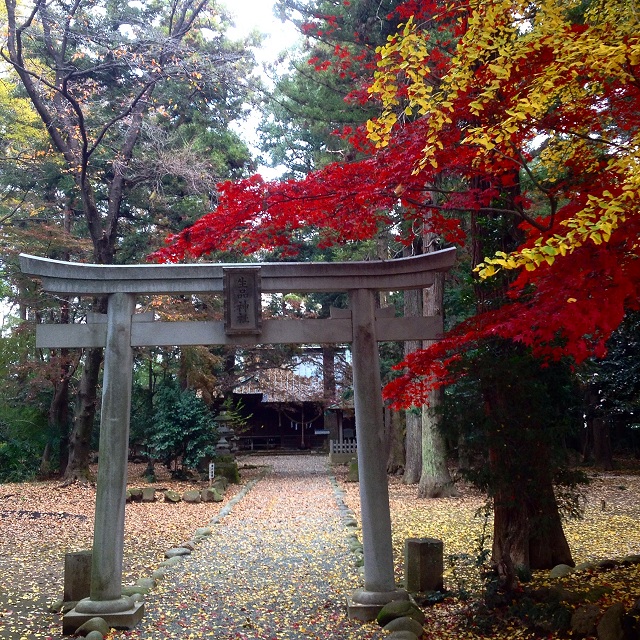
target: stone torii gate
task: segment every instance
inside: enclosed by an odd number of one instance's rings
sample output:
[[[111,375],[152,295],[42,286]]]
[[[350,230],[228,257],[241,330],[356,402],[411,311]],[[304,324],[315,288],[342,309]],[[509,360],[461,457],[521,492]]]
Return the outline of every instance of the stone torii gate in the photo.
[[[113,627],[131,628],[143,617],[144,605],[122,594],[122,575],[126,484],[133,355],[133,347],[163,346],[351,343],[364,555],[364,589],[354,591],[348,601],[349,616],[371,620],[385,603],[408,596],[395,586],[386,463],[383,451],[383,410],[377,341],[435,339],[442,333],[442,317],[394,317],[393,308],[376,309],[376,292],[426,288],[434,283],[434,272],[448,270],[455,260],[454,248],[413,257],[387,261],[332,263],[176,264],[119,266],[68,263],[21,254],[20,263],[23,273],[40,278],[45,291],[70,296],[108,295],[107,315],[90,314],[86,324],[37,326],[36,343],[39,348],[105,347],[97,487],[90,595],[64,617],[64,633],[72,633],[90,617],[101,616]],[[155,322],[152,313],[135,313],[137,295],[200,294],[224,294],[226,321]],[[333,311],[330,319],[265,319],[261,317],[261,293],[311,293],[348,291],[350,309]]]

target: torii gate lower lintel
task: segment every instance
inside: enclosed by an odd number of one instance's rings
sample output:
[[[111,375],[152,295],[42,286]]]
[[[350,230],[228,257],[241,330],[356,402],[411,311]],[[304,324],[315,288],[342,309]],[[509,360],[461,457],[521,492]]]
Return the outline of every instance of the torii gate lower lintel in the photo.
[[[374,618],[381,606],[392,600],[406,598],[406,592],[395,587],[386,464],[380,452],[383,448],[383,410],[377,341],[437,338],[442,330],[442,317],[394,318],[392,310],[376,309],[375,291],[394,291],[429,287],[434,282],[434,272],[448,270],[455,261],[455,248],[399,260],[337,263],[281,263],[112,266],[68,263],[24,255],[19,256],[23,273],[41,278],[44,290],[67,295],[108,295],[108,315],[89,318],[88,324],[37,326],[37,347],[105,347],[91,590],[91,594],[64,617],[63,632],[72,633],[90,617],[101,616],[113,627],[131,628],[143,617],[144,605],[122,595],[122,572],[126,484],[133,350],[135,346],[239,345],[287,343],[351,343],[364,555],[364,589],[355,591],[349,600],[349,616],[365,620]],[[338,310],[327,320],[264,320],[245,332],[222,322],[154,322],[151,314],[135,314],[136,295],[225,293],[225,277],[253,269],[263,293],[349,292],[350,310]]]

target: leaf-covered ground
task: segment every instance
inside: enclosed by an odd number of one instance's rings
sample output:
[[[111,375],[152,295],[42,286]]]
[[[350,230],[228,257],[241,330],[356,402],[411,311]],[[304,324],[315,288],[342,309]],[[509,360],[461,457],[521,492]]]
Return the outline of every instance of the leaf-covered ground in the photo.
[[[218,531],[163,580],[147,599],[147,613],[140,628],[129,634],[112,634],[112,638],[244,638],[248,640],[340,637],[355,640],[379,637],[377,627],[345,621],[342,609],[345,594],[359,585],[359,577],[338,519],[333,491],[325,472],[326,457],[294,456],[280,471],[261,480],[218,525]],[[91,547],[95,490],[91,487],[60,487],[57,483],[0,484],[0,638],[60,639],[60,615],[49,613],[46,608],[61,597],[64,553]],[[447,567],[446,586],[453,591],[473,587],[473,564],[483,532],[483,518],[474,516],[485,499],[467,487],[458,499],[418,500],[414,490],[392,477],[390,487],[396,569],[401,581],[404,540],[408,537],[437,537],[443,539],[446,557],[456,554],[461,558],[454,569]],[[576,563],[640,554],[640,480],[634,475],[595,475],[586,492],[585,519],[566,523],[566,530]],[[162,560],[167,549],[188,540],[196,529],[207,524],[239,489],[232,487],[221,504],[131,504],[127,506],[124,578],[125,585],[150,574]],[[491,629],[472,601],[452,597],[428,609],[427,638],[554,637],[530,632],[503,611]],[[599,604],[622,601],[630,608],[640,596],[638,565],[604,571],[576,573],[562,581],[568,588],[583,590],[595,585],[608,587]],[[345,500],[359,519],[358,485],[344,482],[344,469],[338,467],[334,471],[347,494]],[[194,483],[177,483],[163,476],[153,486],[181,491],[194,488]],[[131,465],[129,486],[143,486],[142,466]],[[272,464],[286,457],[250,459],[252,465]],[[244,469],[243,482],[256,477],[259,469]],[[549,583],[544,573],[534,576],[534,585]]]
[[[64,553],[91,548],[93,540],[93,522],[95,502],[95,487],[76,485],[62,487],[58,481],[17,484],[0,484],[0,607],[0,637],[8,639],[60,637],[60,616],[48,612],[48,608],[63,596]],[[125,529],[125,552],[122,581],[127,585],[142,576],[147,576],[163,559],[166,550],[191,538],[195,529],[208,521],[240,488],[232,485],[227,492],[223,503],[173,504],[160,501],[151,504],[133,503],[127,505]],[[200,485],[190,482],[174,482],[161,466],[157,466],[158,481],[151,486],[173,489],[182,493]],[[128,487],[150,486],[142,478],[146,466],[130,464]],[[251,478],[255,471],[245,470],[245,478]]]
[[[461,497],[441,499],[417,499],[415,487],[404,485],[399,478],[390,478],[390,496],[396,575],[401,581],[404,540],[411,537],[433,537],[443,540],[445,560],[445,587],[455,593],[477,590],[481,581],[474,562],[483,548],[491,550],[491,518],[486,523],[483,516],[485,497],[469,487],[461,486]],[[590,473],[589,483],[583,490],[584,518],[564,522],[564,529],[576,564],[621,558],[640,553],[640,477],[634,473]],[[473,598],[467,600],[453,596],[435,606],[424,608],[427,616],[425,640],[444,640],[450,638],[554,638],[557,634],[529,628],[514,616],[514,607],[505,607],[486,612]],[[640,598],[640,565],[635,564],[603,570],[581,571],[559,580],[550,580],[547,572],[536,572],[526,587],[531,590],[551,586],[582,592],[602,587],[605,592],[596,602],[603,610],[615,602],[623,602],[628,612]],[[359,518],[359,496],[357,484],[343,483],[347,491],[346,501]],[[582,603],[563,604],[574,609]],[[338,477],[344,480],[347,474],[338,472]]]

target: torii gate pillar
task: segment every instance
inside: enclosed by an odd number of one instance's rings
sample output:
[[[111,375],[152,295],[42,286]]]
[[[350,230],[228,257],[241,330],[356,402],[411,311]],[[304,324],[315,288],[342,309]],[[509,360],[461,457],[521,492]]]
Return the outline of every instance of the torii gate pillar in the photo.
[[[364,552],[364,589],[355,591],[348,600],[349,617],[367,621],[375,617],[381,606],[393,600],[408,599],[407,591],[395,588],[390,512],[385,456],[380,454],[384,449],[383,433],[384,429],[379,364],[379,354],[375,326],[375,292],[366,288],[350,291],[350,305],[352,314],[353,336],[352,346],[354,401],[358,446],[357,450]]]
[[[144,615],[144,604],[122,594],[122,562],[124,546],[124,531],[131,393],[132,388],[133,352],[131,344],[131,328],[135,305],[135,294],[115,293],[108,297],[107,326],[102,393],[102,405],[99,444],[99,458],[96,499],[90,597],[80,601],[63,619],[63,633],[73,633],[81,624],[94,617],[108,617],[110,626],[122,628],[133,628]]]

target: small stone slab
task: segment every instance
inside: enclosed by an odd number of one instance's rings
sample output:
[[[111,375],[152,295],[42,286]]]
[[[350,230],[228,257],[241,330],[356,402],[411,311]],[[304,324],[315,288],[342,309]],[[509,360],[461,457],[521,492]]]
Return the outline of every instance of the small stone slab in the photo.
[[[564,577],[574,572],[574,569],[568,565],[564,564],[559,564],[552,568],[549,573],[549,577],[553,579]]]
[[[183,547],[179,547],[170,549],[165,552],[165,558],[170,559],[178,557],[191,555],[191,550]]]
[[[362,543],[356,538],[348,538],[348,546],[351,551],[356,551],[354,550],[362,549],[363,547]]]
[[[384,605],[377,617],[378,624],[383,627],[394,619],[402,617],[409,617],[413,619],[421,625],[425,623],[425,615],[414,603],[409,600],[394,600]]]
[[[422,635],[423,631],[422,625],[412,618],[408,617],[402,617],[398,618],[395,618],[383,627],[385,631],[391,632],[400,631],[408,631],[413,633],[419,637]]]
[[[174,503],[178,503],[182,501],[182,496],[177,492],[173,490],[168,490],[164,492],[164,496],[165,502]]]
[[[162,568],[157,568],[159,569],[154,570],[152,574],[153,578],[157,581],[164,579],[166,575],[166,571]]]
[[[100,617],[92,617],[84,623],[77,629],[76,633],[83,636],[87,635],[90,631],[97,631],[103,635],[103,636],[109,633],[110,629],[106,622],[104,618]]]
[[[571,620],[571,629],[574,634],[580,637],[594,635],[596,631],[596,624],[601,614],[601,610],[597,605],[589,604],[577,608],[572,615]]]
[[[170,557],[163,561],[159,563],[160,568],[161,567],[172,567],[180,563],[181,562],[182,556],[172,556],[174,557]]]
[[[620,602],[614,604],[606,610],[597,626],[597,636],[599,640],[619,640],[625,637],[623,625],[623,620],[625,613],[624,605]]]
[[[85,636],[86,640],[104,640],[104,638],[103,634],[96,630],[92,631],[91,631]]]
[[[78,601],[84,598],[89,597],[90,593],[92,562],[92,550],[82,550],[84,551],[66,553],[64,563],[64,578],[63,601]]]
[[[194,504],[195,503],[200,503],[202,501],[200,491],[196,490],[190,490],[192,491],[187,491],[183,493],[182,498],[185,502]]]
[[[145,577],[138,579],[135,584],[138,586],[144,587],[150,589],[154,588],[156,586],[156,582],[154,578],[150,577]]]
[[[224,498],[222,494],[214,487],[208,488],[201,491],[201,498],[203,502],[222,502]]]
[[[51,604],[48,608],[48,612],[51,613],[58,613],[63,610],[62,609],[65,603],[64,599],[60,599]]]
[[[143,491],[141,488],[132,488],[127,490],[127,493],[130,497],[131,501],[135,502],[139,502],[142,501]]]
[[[156,495],[156,489],[152,487],[146,487],[142,489],[142,502],[146,503],[150,503],[155,501]]]
[[[435,538],[407,538],[405,542],[404,554],[405,588],[410,592],[442,591],[443,585],[444,557],[443,552],[443,541]]]
[[[211,484],[211,488],[217,489],[220,493],[224,493],[228,486],[229,482],[227,478],[220,476],[216,476]]]

